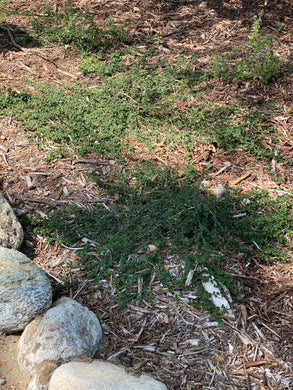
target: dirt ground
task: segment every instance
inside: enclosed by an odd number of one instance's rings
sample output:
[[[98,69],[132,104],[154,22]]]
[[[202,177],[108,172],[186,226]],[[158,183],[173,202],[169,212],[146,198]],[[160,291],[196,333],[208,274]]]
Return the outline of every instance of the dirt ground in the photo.
[[[153,302],[134,303],[119,311],[114,300],[111,281],[105,281],[96,286],[84,279],[81,270],[70,274],[67,265],[76,263],[74,248],[48,244],[43,237],[37,236],[25,226],[25,240],[21,249],[49,275],[53,286],[64,283],[65,278],[78,287],[77,291],[70,287],[62,292],[92,309],[100,320],[104,334],[102,344],[96,356],[124,366],[131,373],[147,372],[164,382],[170,390],[185,389],[227,389],[280,390],[293,388],[293,255],[289,264],[277,263],[273,266],[245,263],[234,255],[227,261],[226,268],[232,275],[242,296],[232,302],[236,319],[224,318],[225,326],[219,326],[212,318],[194,309],[190,304],[193,292],[187,293],[176,302],[168,292],[158,284],[153,287]],[[197,51],[199,64],[204,69],[209,63],[215,49],[224,53],[237,42],[245,41],[257,10],[265,9],[265,24],[273,28],[279,21],[284,29],[274,48],[277,54],[286,61],[292,61],[293,37],[293,11],[288,2],[269,1],[266,7],[263,2],[243,0],[195,2],[156,1],[104,1],[85,0],[73,3],[75,8],[83,10],[92,7],[97,23],[102,26],[111,14],[117,23],[135,21],[130,30],[133,44],[142,44],[148,34],[160,34],[162,53],[168,57]],[[93,202],[101,201],[108,205],[115,201],[101,191],[85,174],[93,167],[101,177],[111,174],[112,162],[101,160],[99,156],[90,156],[96,163],[90,163],[73,154],[72,160],[57,158],[49,163],[43,163],[50,150],[37,149],[32,139],[28,139],[13,118],[1,117],[0,122],[0,159],[1,191],[10,202],[21,221],[25,216],[36,212],[40,214],[70,204],[91,209]],[[65,52],[56,46],[26,48],[22,51],[11,48],[9,38],[0,35],[0,83],[13,89],[30,88],[25,79],[55,83],[75,81],[95,82],[78,72],[78,58],[70,46]],[[197,163],[213,163],[205,178],[214,186],[226,182],[231,184],[245,173],[252,172],[240,183],[243,192],[252,188],[269,190],[273,197],[293,190],[293,171],[283,164],[276,164],[277,175],[282,179],[277,185],[265,170],[263,164],[239,152],[234,155],[224,154],[209,145],[198,144]],[[293,71],[286,73],[269,86],[233,84],[229,87],[219,81],[209,93],[213,100],[219,102],[231,102],[237,95],[264,101],[274,98],[278,105],[288,110],[286,115],[271,115],[280,134],[285,135],[278,145],[284,157],[293,160]],[[17,369],[16,360],[18,335],[0,335],[0,377],[6,380],[3,390],[21,390],[26,388],[28,377]],[[28,4],[16,1],[10,4],[14,10],[35,10],[41,13],[41,1],[33,1]],[[158,156],[173,164],[181,164],[180,155],[157,155],[147,156],[155,161]],[[23,26],[24,21],[19,15],[11,15],[5,22]],[[62,9],[66,4],[53,0],[48,2],[55,9]],[[221,171],[226,161],[233,162],[231,168]]]
[[[29,381],[29,377],[27,374],[20,372],[18,367],[17,360],[18,349],[17,344],[18,344],[19,336],[15,335],[11,335],[7,336],[1,335],[0,338],[0,344],[1,352],[0,357],[1,371],[1,379],[5,378],[7,385],[0,386],[1,388],[25,390],[27,387]]]

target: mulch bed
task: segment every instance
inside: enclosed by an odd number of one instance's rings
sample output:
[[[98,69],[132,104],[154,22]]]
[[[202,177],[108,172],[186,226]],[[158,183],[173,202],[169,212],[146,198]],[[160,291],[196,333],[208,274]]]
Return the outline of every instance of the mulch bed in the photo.
[[[124,366],[132,373],[148,372],[164,382],[169,389],[289,389],[293,373],[293,310],[293,255],[289,264],[261,265],[254,263],[243,265],[241,259],[234,255],[227,262],[225,269],[232,273],[242,297],[234,299],[233,308],[237,319],[224,318],[224,325],[220,326],[209,316],[196,310],[190,303],[195,294],[192,290],[175,301],[173,295],[154,281],[152,288],[153,302],[130,303],[126,308],[119,309],[114,298],[114,289],[110,280],[95,285],[83,277],[82,270],[71,273],[66,265],[77,261],[74,249],[50,244],[27,229],[25,242],[21,250],[43,268],[51,278],[54,286],[69,279],[69,287],[62,292],[74,298],[94,311],[100,320],[104,333],[103,342],[96,356]],[[97,22],[102,26],[110,15],[118,23],[136,21],[130,28],[130,37],[134,44],[143,44],[148,33],[161,35],[160,50],[170,61],[180,54],[191,55],[195,50],[198,54],[198,66],[204,68],[208,66],[215,50],[225,53],[231,47],[245,41],[256,11],[263,8],[263,2],[235,1],[180,2],[172,1],[111,1],[99,2],[85,0],[73,3],[77,9],[93,8]],[[65,205],[77,205],[91,210],[93,202],[113,203],[115,199],[101,195],[101,190],[89,180],[86,174],[92,165],[102,178],[111,175],[112,164],[107,161],[101,161],[99,156],[87,156],[83,159],[73,154],[72,160],[57,158],[49,163],[42,162],[52,146],[48,145],[44,150],[37,149],[32,140],[26,138],[16,122],[11,118],[1,117],[0,122],[0,159],[1,189],[20,216],[54,210]],[[79,73],[77,58],[73,48],[69,47],[64,51],[57,47],[26,48],[22,51],[10,47],[10,39],[0,35],[0,83],[17,91],[31,89],[25,79],[56,84],[77,80],[95,84],[94,80]],[[282,181],[277,185],[261,164],[239,151],[233,156],[200,142],[194,149],[194,164],[200,169],[208,163],[212,166],[206,173],[204,179],[210,181],[212,186],[227,182],[232,186],[239,178],[243,192],[252,188],[269,190],[273,197],[292,190],[293,169],[281,164],[276,164],[276,172]],[[284,116],[272,115],[274,124],[284,137],[278,146],[284,158],[293,159],[293,73],[288,72],[270,86],[263,87],[256,83],[233,83],[228,87],[218,80],[206,97],[222,104],[229,103],[238,96],[250,96],[256,103],[274,98],[279,106],[288,110]],[[269,1],[265,11],[265,24],[272,27],[279,20],[283,25],[283,30],[274,50],[283,58],[289,61],[292,53],[293,10],[287,2]],[[159,149],[149,154],[142,149],[139,156],[163,166],[181,166],[185,157],[180,151],[168,153]],[[27,5],[15,3],[10,7],[23,11],[29,9],[41,12],[41,2],[34,1]],[[12,15],[7,22],[16,25],[24,24],[20,16]],[[49,4],[59,10],[67,6],[50,0]],[[227,161],[234,164],[221,171]],[[86,159],[100,161],[96,165]]]

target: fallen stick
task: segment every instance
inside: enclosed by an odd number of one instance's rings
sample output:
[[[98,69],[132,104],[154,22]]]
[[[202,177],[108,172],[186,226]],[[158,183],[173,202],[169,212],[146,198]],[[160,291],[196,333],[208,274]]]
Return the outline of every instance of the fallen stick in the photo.
[[[236,185],[240,183],[240,182],[244,180],[248,177],[254,172],[252,171],[253,170],[249,171],[243,175],[239,178],[235,180],[230,183],[232,185]]]
[[[244,363],[240,365],[237,369],[238,370],[244,367],[246,368],[258,366],[263,365],[268,363],[268,361],[266,360],[259,360],[257,361],[249,361]]]

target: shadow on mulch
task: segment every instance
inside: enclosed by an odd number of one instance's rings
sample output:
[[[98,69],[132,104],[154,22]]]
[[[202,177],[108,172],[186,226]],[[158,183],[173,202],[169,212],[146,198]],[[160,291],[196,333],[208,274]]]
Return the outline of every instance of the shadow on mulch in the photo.
[[[40,43],[38,39],[29,34],[29,32],[19,26],[12,24],[2,24],[0,27],[0,53],[5,53],[11,50],[18,51],[24,48],[28,48],[39,47]]]

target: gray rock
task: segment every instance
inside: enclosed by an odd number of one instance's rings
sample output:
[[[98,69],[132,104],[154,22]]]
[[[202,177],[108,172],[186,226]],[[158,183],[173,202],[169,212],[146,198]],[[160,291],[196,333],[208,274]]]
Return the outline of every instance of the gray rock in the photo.
[[[227,185],[225,184],[221,184],[217,185],[213,190],[214,195],[215,194],[217,199],[221,199],[222,198],[226,195],[227,189]]]
[[[0,247],[0,331],[7,333],[23,330],[28,323],[51,306],[52,298],[52,290],[50,282],[45,273],[25,255],[13,249],[4,248]]]
[[[23,240],[23,230],[21,225],[17,219],[11,207],[7,201],[0,192],[0,246],[8,248],[18,249],[21,245]]]
[[[55,369],[61,364],[69,361],[75,358],[92,358],[97,350],[102,334],[102,330],[99,322],[95,314],[88,309],[72,299],[63,297],[56,302],[54,306],[44,314],[36,319],[27,326],[22,335],[19,342],[19,348],[18,361],[20,369],[26,372],[32,376],[28,389],[33,390],[47,389],[50,377]]]
[[[62,365],[53,373],[49,385],[49,390],[132,390],[167,390],[167,387],[162,383],[144,374],[139,377],[127,374],[123,368],[100,360],[95,360],[90,363],[80,362],[73,362]]]

